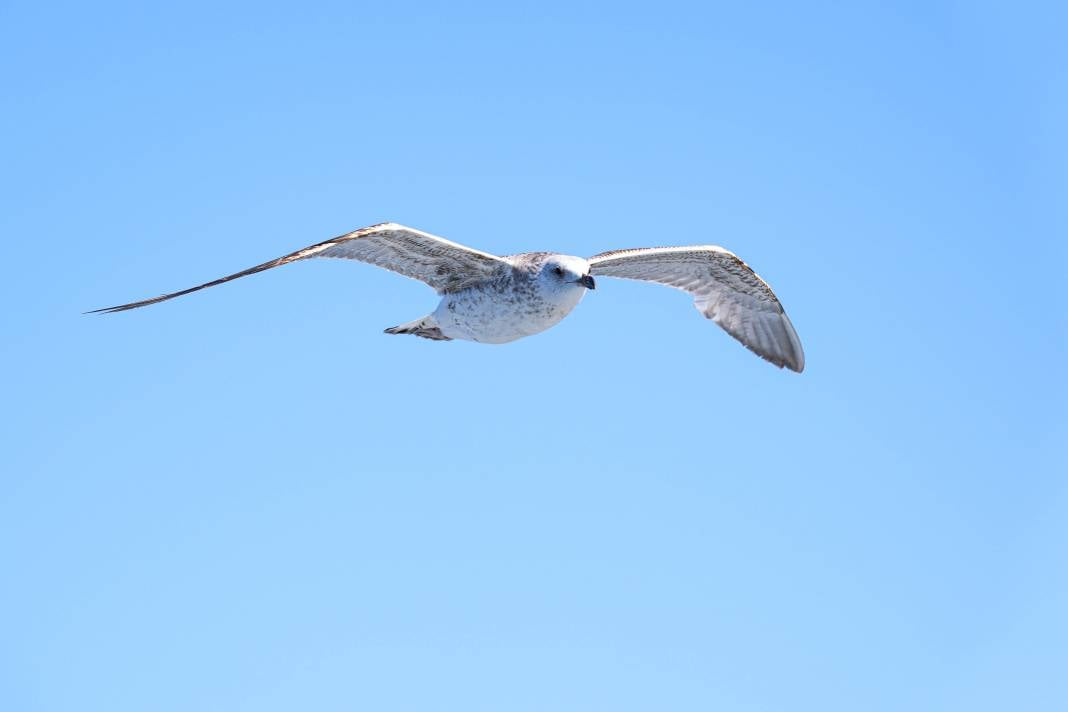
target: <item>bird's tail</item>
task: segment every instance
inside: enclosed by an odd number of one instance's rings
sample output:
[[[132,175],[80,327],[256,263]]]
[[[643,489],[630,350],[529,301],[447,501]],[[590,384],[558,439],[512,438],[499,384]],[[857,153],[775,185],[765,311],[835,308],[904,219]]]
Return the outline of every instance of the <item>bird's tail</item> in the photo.
[[[385,329],[383,333],[392,334],[409,334],[428,339],[445,341],[453,339],[444,335],[433,316],[429,315],[420,319],[396,326]]]

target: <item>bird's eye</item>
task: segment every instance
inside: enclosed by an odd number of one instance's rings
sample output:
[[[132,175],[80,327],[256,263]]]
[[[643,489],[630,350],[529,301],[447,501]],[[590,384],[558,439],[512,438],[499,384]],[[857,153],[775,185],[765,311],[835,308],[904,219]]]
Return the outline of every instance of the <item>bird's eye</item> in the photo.
[[[553,268],[554,273],[558,276],[563,276],[564,272],[563,268],[559,266]]]

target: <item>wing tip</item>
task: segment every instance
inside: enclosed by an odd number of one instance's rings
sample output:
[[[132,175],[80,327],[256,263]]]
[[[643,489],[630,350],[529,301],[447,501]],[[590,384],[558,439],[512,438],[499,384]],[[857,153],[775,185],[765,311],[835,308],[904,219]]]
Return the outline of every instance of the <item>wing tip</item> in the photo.
[[[186,292],[163,295],[149,299],[120,305],[102,308],[82,312],[83,315],[98,314],[108,314],[131,310],[159,303],[180,295]]]
[[[794,354],[783,354],[771,352],[764,352],[746,343],[742,342],[747,349],[756,355],[780,369],[788,370],[799,374],[803,372],[805,368],[805,363],[803,354],[798,355]]]
[[[806,366],[804,351],[797,333],[785,311],[780,311],[774,321],[761,323],[746,330],[740,325],[732,322],[714,309],[698,307],[701,314],[714,322],[752,353],[780,369],[786,369],[801,374]]]
[[[796,331],[784,309],[781,314],[781,319],[789,341],[790,349],[790,353],[786,366],[791,370],[799,374],[803,372],[805,368],[805,358],[804,351]]]
[[[80,314],[84,315],[107,314],[122,311],[128,308],[124,305],[120,306],[108,307],[84,311]]]
[[[785,368],[799,374],[805,370],[805,355],[796,331],[786,315],[783,311],[780,315],[780,334],[785,336],[785,339],[772,337],[771,348],[754,344],[736,336],[749,350],[781,369]]]

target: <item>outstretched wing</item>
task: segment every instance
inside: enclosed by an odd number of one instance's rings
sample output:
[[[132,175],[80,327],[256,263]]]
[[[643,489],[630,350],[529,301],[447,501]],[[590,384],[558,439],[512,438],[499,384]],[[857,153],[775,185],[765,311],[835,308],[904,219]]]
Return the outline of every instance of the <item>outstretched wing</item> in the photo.
[[[424,282],[440,292],[451,292],[491,277],[507,263],[499,257],[470,248],[430,234],[394,223],[383,223],[357,230],[305,248],[234,274],[183,290],[132,303],[95,310],[89,313],[106,313],[122,311],[150,305],[303,259],[318,257],[344,258],[366,262]]]
[[[711,319],[752,351],[775,365],[800,372],[804,369],[804,355],[800,341],[782,306],[768,285],[734,254],[718,246],[698,246],[645,248],[610,251],[589,258],[592,274],[656,282],[685,291],[693,295],[696,308],[707,318]]]

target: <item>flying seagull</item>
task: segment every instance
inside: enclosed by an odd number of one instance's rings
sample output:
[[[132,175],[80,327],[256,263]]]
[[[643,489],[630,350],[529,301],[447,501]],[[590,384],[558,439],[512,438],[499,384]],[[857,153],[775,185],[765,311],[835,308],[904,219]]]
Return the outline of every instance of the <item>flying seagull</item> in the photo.
[[[796,332],[771,288],[739,258],[722,247],[707,245],[643,248],[608,251],[586,259],[544,251],[499,257],[400,224],[382,223],[350,232],[214,281],[141,301],[95,310],[89,313],[116,312],[147,306],[303,259],[322,257],[351,259],[366,262],[424,282],[441,294],[440,304],[430,315],[384,330],[390,334],[409,334],[433,340],[461,339],[483,343],[505,343],[541,332],[560,322],[595,285],[595,277],[604,276],[655,282],[693,294],[696,309],[756,354],[777,366],[800,372],[804,369],[804,353]]]

